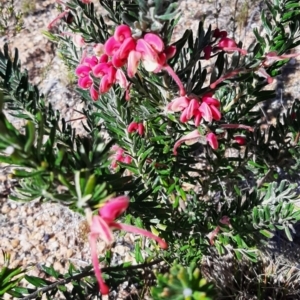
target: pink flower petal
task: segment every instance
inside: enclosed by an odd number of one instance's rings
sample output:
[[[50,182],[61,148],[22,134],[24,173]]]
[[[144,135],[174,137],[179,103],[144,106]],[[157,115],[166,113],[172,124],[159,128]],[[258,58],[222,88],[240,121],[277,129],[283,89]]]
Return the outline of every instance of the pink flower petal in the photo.
[[[204,102],[208,104],[208,105],[212,105],[216,107],[220,107],[220,103],[219,100],[218,100],[214,98],[213,98],[207,94],[205,95],[203,95],[202,100]]]
[[[109,56],[113,56],[116,51],[120,48],[121,44],[120,42],[116,41],[117,40],[113,37],[111,37],[105,42],[104,47],[104,49],[105,53]]]
[[[128,87],[129,83],[124,72],[120,69],[119,68],[116,72],[116,80],[120,86],[122,88],[126,89]]]
[[[167,110],[173,111],[174,112],[178,112],[183,110],[188,107],[189,103],[189,99],[188,98],[184,96],[185,97],[180,97],[176,98],[171,102],[167,105]]]
[[[152,60],[152,61],[156,61],[158,57],[158,52],[153,49],[149,43],[147,43],[144,39],[140,39],[137,41],[136,50],[142,54],[143,59]]]
[[[92,68],[98,64],[98,60],[96,56],[91,56],[93,57],[85,57],[84,60],[84,64],[85,64],[91,67]]]
[[[187,108],[183,110],[180,116],[180,122],[185,123],[189,121]]]
[[[180,138],[175,144],[173,148],[173,151],[174,155],[177,155],[177,148],[183,143],[188,141],[195,140],[195,142],[197,142],[200,136],[201,136],[197,129]]]
[[[218,44],[218,47],[222,48],[227,47],[233,48],[237,48],[237,45],[233,39],[225,37],[221,38],[221,39]]]
[[[208,122],[212,122],[213,117],[212,116],[212,112],[210,107],[206,102],[202,102],[202,103],[199,108],[199,110],[201,113],[204,120]]]
[[[126,63],[126,59],[121,59],[119,54],[119,50],[113,55],[112,59],[112,63],[115,68],[119,68],[123,67]]]
[[[85,45],[85,41],[83,37],[79,34],[74,34],[73,39],[73,41],[76,46],[81,48],[82,47]]]
[[[108,61],[108,55],[106,54],[102,54],[99,59],[99,63],[107,63]]]
[[[95,101],[97,101],[99,97],[99,93],[98,92],[94,87],[93,84],[90,88],[90,92],[91,98]]]
[[[136,74],[139,62],[141,58],[141,53],[133,50],[133,51],[130,52],[128,58],[128,64],[127,69],[128,75],[131,79]]]
[[[93,48],[93,51],[95,55],[100,56],[104,54],[104,45],[101,43],[96,44]]]
[[[153,33],[147,33],[146,35],[145,33],[144,40],[158,53],[162,52],[164,49],[164,43],[162,39],[157,35]]]
[[[213,133],[208,133],[206,137],[207,141],[211,147],[215,150],[218,149],[218,141],[216,135]]]
[[[105,283],[102,277],[102,275],[99,264],[97,253],[96,236],[92,234],[90,234],[89,237],[89,241],[91,250],[92,262],[94,269],[95,275],[99,285],[100,291],[103,295],[107,295],[109,292],[109,288]]]
[[[176,46],[170,46],[166,47],[166,48],[164,52],[166,55],[166,60],[167,60],[171,58],[176,54]]]
[[[127,157],[124,157],[123,162],[126,164],[131,164],[132,160],[133,159],[129,156],[125,156]]]
[[[145,131],[145,128],[143,124],[141,123],[138,124],[138,129],[137,129],[140,136],[143,136]]]
[[[93,80],[88,76],[80,78],[79,78],[78,82],[78,86],[83,89],[89,89],[93,83]]]
[[[202,114],[200,112],[196,112],[195,115],[194,123],[196,127],[198,127],[200,123],[202,118]]]
[[[111,66],[107,63],[101,63],[97,64],[93,69],[93,72],[94,76],[100,78],[109,73]]]
[[[242,145],[246,145],[247,143],[246,137],[244,136],[234,136],[234,139],[237,144]]]
[[[131,30],[129,26],[125,25],[119,25],[116,29],[114,33],[114,39],[119,42],[122,43],[126,38],[131,37]]]
[[[199,112],[199,104],[198,100],[194,99],[191,99],[189,104],[187,108],[186,107],[186,112],[188,120],[189,120],[194,116],[197,111]]]
[[[113,84],[109,78],[109,75],[104,75],[101,80],[99,88],[100,95],[101,94],[108,92],[111,87]]]
[[[109,201],[104,204],[104,206],[99,209],[99,214],[103,219],[109,223],[112,222],[119,216],[125,212],[129,205],[129,198],[126,196],[118,196],[120,197],[113,198]]]
[[[94,215],[92,219],[92,223],[90,228],[91,232],[91,234],[97,235],[108,245],[109,245],[114,241],[114,237],[112,231],[109,226],[106,220],[103,218],[97,215]]]
[[[75,74],[79,77],[84,77],[89,76],[89,72],[90,73],[92,69],[89,66],[83,65],[82,64],[78,66],[75,70]]]
[[[247,51],[238,47],[234,40],[226,37],[225,37],[221,39],[218,44],[218,47],[224,50],[225,51],[231,52],[233,51],[237,51],[242,52],[240,53],[244,55],[247,54]]]
[[[131,37],[127,37],[129,38],[126,38],[120,47],[119,51],[119,55],[120,59],[127,59],[130,52],[134,50],[135,50],[136,45],[136,41]]]
[[[127,128],[127,130],[130,134],[131,133],[135,132],[138,128],[138,123],[134,122],[131,122]]]
[[[213,105],[210,105],[211,112],[212,114],[212,118],[217,121],[219,121],[220,120],[222,116],[221,117],[221,113],[218,108]]]

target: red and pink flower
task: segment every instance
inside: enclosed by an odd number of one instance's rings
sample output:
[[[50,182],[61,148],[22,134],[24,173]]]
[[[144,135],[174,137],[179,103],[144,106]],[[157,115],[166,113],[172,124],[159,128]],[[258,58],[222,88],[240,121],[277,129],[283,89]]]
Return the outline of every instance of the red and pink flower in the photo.
[[[143,236],[147,237],[156,241],[162,249],[167,249],[168,245],[164,240],[148,231],[137,227],[117,222],[116,220],[121,214],[125,212],[129,205],[129,198],[126,196],[121,196],[112,199],[104,204],[99,210],[99,214],[94,216],[93,216],[91,225],[90,230],[89,239],[91,251],[92,261],[94,269],[95,275],[99,284],[100,292],[104,295],[109,294],[109,287],[105,283],[102,276],[99,264],[97,253],[97,238],[100,237],[107,245],[111,245],[114,240],[113,230],[122,230],[133,233],[139,234]]]

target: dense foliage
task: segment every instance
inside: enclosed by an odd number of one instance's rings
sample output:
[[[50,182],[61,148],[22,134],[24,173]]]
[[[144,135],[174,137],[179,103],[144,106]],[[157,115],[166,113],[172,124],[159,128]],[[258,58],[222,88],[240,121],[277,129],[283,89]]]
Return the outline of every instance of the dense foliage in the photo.
[[[298,100],[294,100],[292,106],[278,115],[276,124],[263,129],[258,104],[275,98],[275,91],[264,89],[280,72],[289,59],[298,56],[292,50],[300,44],[299,25],[300,4],[295,0],[265,0],[261,18],[264,28],[264,35],[255,30],[256,41],[246,49],[227,35],[226,31],[209,26],[207,30],[201,20],[197,33],[187,29],[179,40],[173,42],[172,33],[179,19],[178,1],[148,0],[122,1],[100,0],[100,4],[107,10],[110,23],[105,22],[91,1],[70,0],[66,3],[59,1],[62,13],[49,26],[48,38],[58,45],[59,54],[67,66],[79,79],[74,88],[85,104],[83,126],[86,132],[85,136],[77,135],[76,131],[29,81],[26,71],[22,71],[17,49],[11,58],[7,44],[0,54],[0,161],[14,166],[14,177],[18,179],[18,185],[9,197],[17,202],[34,200],[58,202],[86,216],[91,225],[91,239],[99,237],[108,243],[112,242],[111,229],[124,229],[145,235],[141,228],[149,230],[147,237],[159,236],[169,247],[163,250],[155,242],[135,243],[136,265],[110,266],[110,250],[99,260],[104,264],[105,282],[112,291],[129,278],[138,288],[146,284],[153,287],[147,293],[155,299],[222,299],[226,289],[212,271],[206,276],[204,263],[209,256],[221,262],[226,254],[238,266],[246,261],[249,266],[262,265],[262,254],[270,238],[282,231],[287,241],[293,241],[294,226],[300,219],[298,200],[300,110]],[[95,296],[102,298],[91,267],[81,270],[71,265],[67,274],[60,274],[51,267],[43,267],[47,279],[28,276],[22,268],[9,269],[9,256],[6,265],[0,273],[0,295],[7,293],[18,298],[29,299],[41,299],[43,293],[51,300],[59,292],[67,299],[91,299]],[[247,299],[269,299],[291,294],[298,288],[277,288],[270,275],[265,281],[257,279],[247,294]],[[26,121],[21,131],[8,121],[7,114]],[[156,279],[150,280],[141,275],[158,264]],[[126,195],[122,204],[107,200],[121,195]],[[22,277],[36,288],[20,287]],[[125,211],[124,224],[114,220]],[[232,299],[244,296],[232,289]],[[111,140],[104,142],[103,131],[108,133]],[[211,73],[206,66],[208,60],[213,66]],[[100,206],[99,217],[94,214]],[[65,285],[72,282],[71,290]]]

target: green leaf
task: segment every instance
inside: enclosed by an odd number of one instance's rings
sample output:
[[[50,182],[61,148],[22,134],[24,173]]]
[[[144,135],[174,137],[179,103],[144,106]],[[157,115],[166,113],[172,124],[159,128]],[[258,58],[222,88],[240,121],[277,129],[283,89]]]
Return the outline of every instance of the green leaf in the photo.
[[[44,280],[38,277],[25,275],[25,279],[31,284],[36,287],[43,287],[47,286],[47,282]]]

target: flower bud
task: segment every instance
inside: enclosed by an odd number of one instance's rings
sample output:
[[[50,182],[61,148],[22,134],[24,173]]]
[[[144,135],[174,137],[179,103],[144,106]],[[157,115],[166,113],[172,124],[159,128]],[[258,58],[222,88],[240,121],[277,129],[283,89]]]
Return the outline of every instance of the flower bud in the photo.
[[[213,149],[215,150],[218,149],[218,143],[217,136],[213,133],[208,133],[206,137],[207,141],[212,148]]]
[[[236,143],[242,146],[242,145],[246,145],[247,143],[247,141],[245,137],[243,136],[235,136],[234,139]]]
[[[132,133],[136,131],[138,128],[138,123],[134,122],[133,122],[131,123],[130,123],[127,129],[128,133]]]

